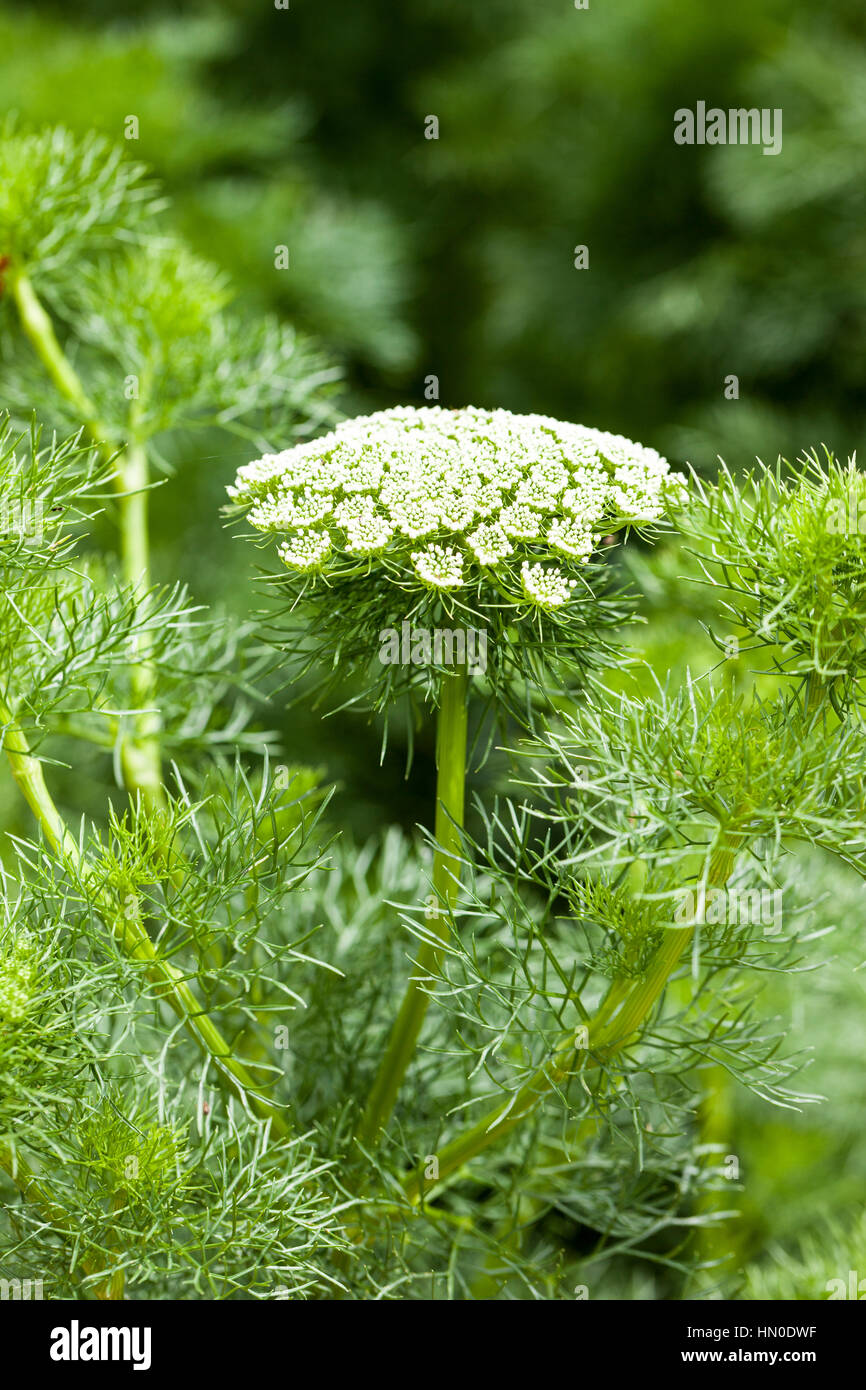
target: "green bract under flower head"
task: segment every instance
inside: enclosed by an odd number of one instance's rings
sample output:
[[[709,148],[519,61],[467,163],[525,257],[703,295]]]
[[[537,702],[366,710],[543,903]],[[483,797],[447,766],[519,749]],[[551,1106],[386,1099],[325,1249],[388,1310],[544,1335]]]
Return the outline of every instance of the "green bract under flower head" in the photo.
[[[489,580],[504,594],[546,610],[567,605],[579,571],[606,534],[625,525],[651,523],[664,515],[667,489],[682,487],[682,480],[656,451],[615,435],[545,417],[468,407],[452,411],[438,407],[400,407],[345,421],[324,437],[242,466],[228,492],[234,502],[248,509],[248,520],[259,531],[283,536],[278,553],[288,570],[300,575],[343,578],[354,571],[368,573],[375,563],[404,587],[420,587],[444,593]]]

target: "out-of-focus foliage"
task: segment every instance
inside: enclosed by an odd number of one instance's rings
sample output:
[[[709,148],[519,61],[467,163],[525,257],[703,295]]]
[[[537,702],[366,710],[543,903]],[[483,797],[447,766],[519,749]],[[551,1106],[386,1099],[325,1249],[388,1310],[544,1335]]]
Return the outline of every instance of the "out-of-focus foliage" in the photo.
[[[819,850],[800,850],[796,872],[783,890],[782,913],[788,931],[807,910],[811,919],[800,967],[789,974],[770,975],[762,993],[761,1014],[774,1018],[790,1049],[798,1051],[804,1067],[797,1081],[819,1102],[788,1109],[768,1108],[763,1100],[722,1073],[708,1079],[701,1115],[708,1148],[702,1163],[720,1165],[729,1180],[722,1183],[724,1205],[735,1212],[705,1244],[707,1258],[723,1261],[721,1284],[708,1274],[692,1293],[709,1287],[733,1297],[767,1299],[827,1299],[832,1278],[849,1282],[849,1269],[863,1266],[861,1234],[866,1157],[860,1114],[862,1094],[859,1059],[866,1044],[866,989],[863,917],[866,898],[862,879]],[[669,668],[680,678],[715,667],[734,681],[734,688],[771,700],[780,686],[775,664],[784,658],[783,648],[746,639],[742,628],[719,614],[711,589],[683,581],[700,573],[689,542],[682,540],[627,559],[632,578],[646,597],[647,624],[633,628],[632,638],[659,675]],[[645,674],[623,672],[618,681],[625,691],[654,694]],[[611,1296],[658,1297],[658,1290],[639,1282],[634,1296],[621,1284]],[[837,775],[858,775],[858,765],[837,763]],[[855,541],[836,534],[841,554]],[[823,501],[812,493],[812,510],[820,512]],[[803,464],[808,496],[811,463]],[[719,501],[729,494],[725,483]]]
[[[259,104],[252,72],[249,91],[230,101],[212,68],[244,45],[237,23],[216,6],[188,18],[139,15],[100,22],[83,8],[49,17],[39,5],[32,11],[0,7],[0,109],[15,113],[32,126],[61,123],[77,135],[97,130],[115,142],[127,140],[130,154],[156,168],[182,210],[184,229],[199,249],[242,277],[264,306],[291,313],[297,323],[327,337],[344,352],[379,370],[399,368],[413,351],[413,335],[399,314],[408,289],[408,263],[403,237],[386,208],[366,194],[345,195],[314,177],[302,144],[309,134],[311,114],[303,98],[284,92],[275,100]],[[276,247],[288,246],[291,266],[284,274],[275,269]]]
[[[282,26],[261,11],[245,20],[246,48],[219,68],[236,92],[248,90],[245,73],[254,59],[260,110],[288,90],[306,99],[317,156],[327,177],[353,192],[371,188],[413,228],[414,262],[423,277],[413,311],[425,347],[407,387],[436,372],[449,405],[472,399],[603,425],[612,415],[626,432],[706,467],[721,453],[732,464],[824,442],[845,454],[855,445],[863,358],[863,114],[866,66],[863,11],[850,0],[822,4],[739,1],[710,9],[664,0],[627,0],[582,11],[558,1],[500,0],[479,7],[411,0],[396,11],[386,0],[366,4],[298,5]],[[783,109],[783,153],[766,158],[758,147],[681,147],[673,141],[673,112],[702,100],[709,106]],[[574,269],[574,246],[589,247],[589,271]],[[439,117],[439,140],[424,140],[425,118]],[[723,396],[727,375],[739,376],[739,400]]]
[[[43,6],[0,10],[0,101],[24,117],[122,137],[129,115],[139,118],[135,153],[154,165],[183,206],[188,233],[274,307],[287,310],[350,356],[358,384],[381,399],[420,398],[426,375],[437,374],[445,403],[500,404],[618,428],[707,468],[719,453],[734,464],[825,443],[845,455],[854,445],[864,353],[864,15],[852,0],[822,4],[738,1],[712,11],[668,0],[630,0],[580,11],[554,0],[496,0],[475,9],[441,0],[299,3],[284,11],[222,0],[181,19],[147,3],[121,19],[99,0],[47,16]],[[673,141],[673,112],[702,100],[709,106],[782,109],[783,149],[773,158],[754,146],[682,147]],[[289,272],[274,274],[274,246],[282,243],[293,253]],[[589,247],[589,271],[574,268],[574,246]],[[439,117],[439,140],[424,139],[425,118]],[[739,377],[739,400],[725,399],[725,377]]]

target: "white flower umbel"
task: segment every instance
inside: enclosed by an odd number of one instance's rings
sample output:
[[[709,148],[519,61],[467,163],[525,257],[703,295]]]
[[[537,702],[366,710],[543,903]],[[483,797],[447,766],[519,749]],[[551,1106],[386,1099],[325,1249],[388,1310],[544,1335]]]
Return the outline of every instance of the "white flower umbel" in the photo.
[[[280,557],[288,567],[303,573],[319,570],[330,551],[330,542],[328,536],[312,530],[296,532],[291,540],[281,544],[278,551]]]
[[[562,556],[581,561],[587,560],[594,549],[594,540],[592,534],[578,523],[569,518],[563,519],[557,518],[550,525],[547,535],[550,546]]]
[[[417,574],[424,583],[435,588],[445,589],[460,587],[463,582],[463,564],[461,554],[452,548],[432,545],[421,551],[413,552],[411,557]]]
[[[585,672],[606,654],[605,633],[626,611],[605,578],[596,586],[587,565],[605,535],[633,524],[650,523],[665,514],[673,475],[660,454],[624,438],[541,416],[470,408],[401,407],[346,421],[322,438],[242,466],[228,494],[261,533],[285,532],[279,548],[293,602],[302,600],[307,626],[301,661],[313,654],[330,681],[356,663],[363,673],[365,696],[385,713],[399,696],[420,691],[437,706],[433,930],[423,943],[357,1129],[358,1142],[374,1146],[386,1124],[416,1046],[430,997],[424,977],[435,974],[460,890],[470,687],[474,675],[466,662],[434,661],[423,672],[409,665],[404,676],[372,659],[399,610],[437,628],[443,615],[481,631],[491,658],[484,675],[489,697],[520,720],[534,700],[524,700],[524,691],[551,700],[564,673]],[[297,627],[291,627],[291,646],[299,642]]]
[[[548,611],[567,602],[574,584],[570,576],[591,557],[603,535],[624,525],[650,523],[664,515],[668,493],[683,482],[656,451],[619,436],[541,416],[467,407],[451,411],[438,407],[400,407],[345,421],[324,437],[242,466],[229,493],[233,501],[249,509],[249,521],[259,530],[286,534],[278,553],[289,570],[305,574],[343,570],[351,564],[383,563],[398,582],[451,591],[483,579]]]
[[[570,579],[557,567],[546,567],[539,563],[531,564],[524,562],[521,567],[521,578],[524,594],[532,602],[545,609],[552,609],[560,607],[567,603],[576,584],[576,580]]]
[[[467,544],[472,554],[479,564],[485,566],[493,566],[513,552],[513,546],[499,524],[484,523],[467,537]]]

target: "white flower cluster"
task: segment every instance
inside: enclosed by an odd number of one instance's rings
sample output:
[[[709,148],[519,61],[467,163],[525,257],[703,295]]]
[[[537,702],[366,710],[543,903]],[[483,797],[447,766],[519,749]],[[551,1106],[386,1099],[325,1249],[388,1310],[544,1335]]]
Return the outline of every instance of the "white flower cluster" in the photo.
[[[547,609],[566,604],[574,584],[568,570],[590,558],[604,532],[629,522],[647,523],[663,515],[668,487],[682,482],[657,452],[618,436],[540,416],[472,408],[452,410],[401,407],[345,421],[324,437],[242,466],[228,491],[232,500],[249,508],[248,519],[259,530],[287,534],[278,551],[287,567],[301,573],[320,572],[340,556],[367,559],[385,552],[427,586],[441,590],[457,588],[486,571],[501,580],[513,555],[525,599]]]

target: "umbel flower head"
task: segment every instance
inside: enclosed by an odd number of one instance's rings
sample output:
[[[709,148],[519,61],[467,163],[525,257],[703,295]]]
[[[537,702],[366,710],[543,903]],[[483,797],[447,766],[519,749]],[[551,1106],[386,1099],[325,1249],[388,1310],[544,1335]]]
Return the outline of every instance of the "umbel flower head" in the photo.
[[[669,489],[682,487],[682,480],[656,451],[616,435],[540,416],[469,407],[453,410],[437,407],[400,407],[348,420],[323,437],[243,465],[228,492],[256,530],[281,537],[277,552],[286,569],[315,583],[380,568],[405,589],[420,588],[444,595],[483,585],[512,600],[550,611],[567,606],[581,571],[604,535],[628,525],[653,523],[664,514]]]

